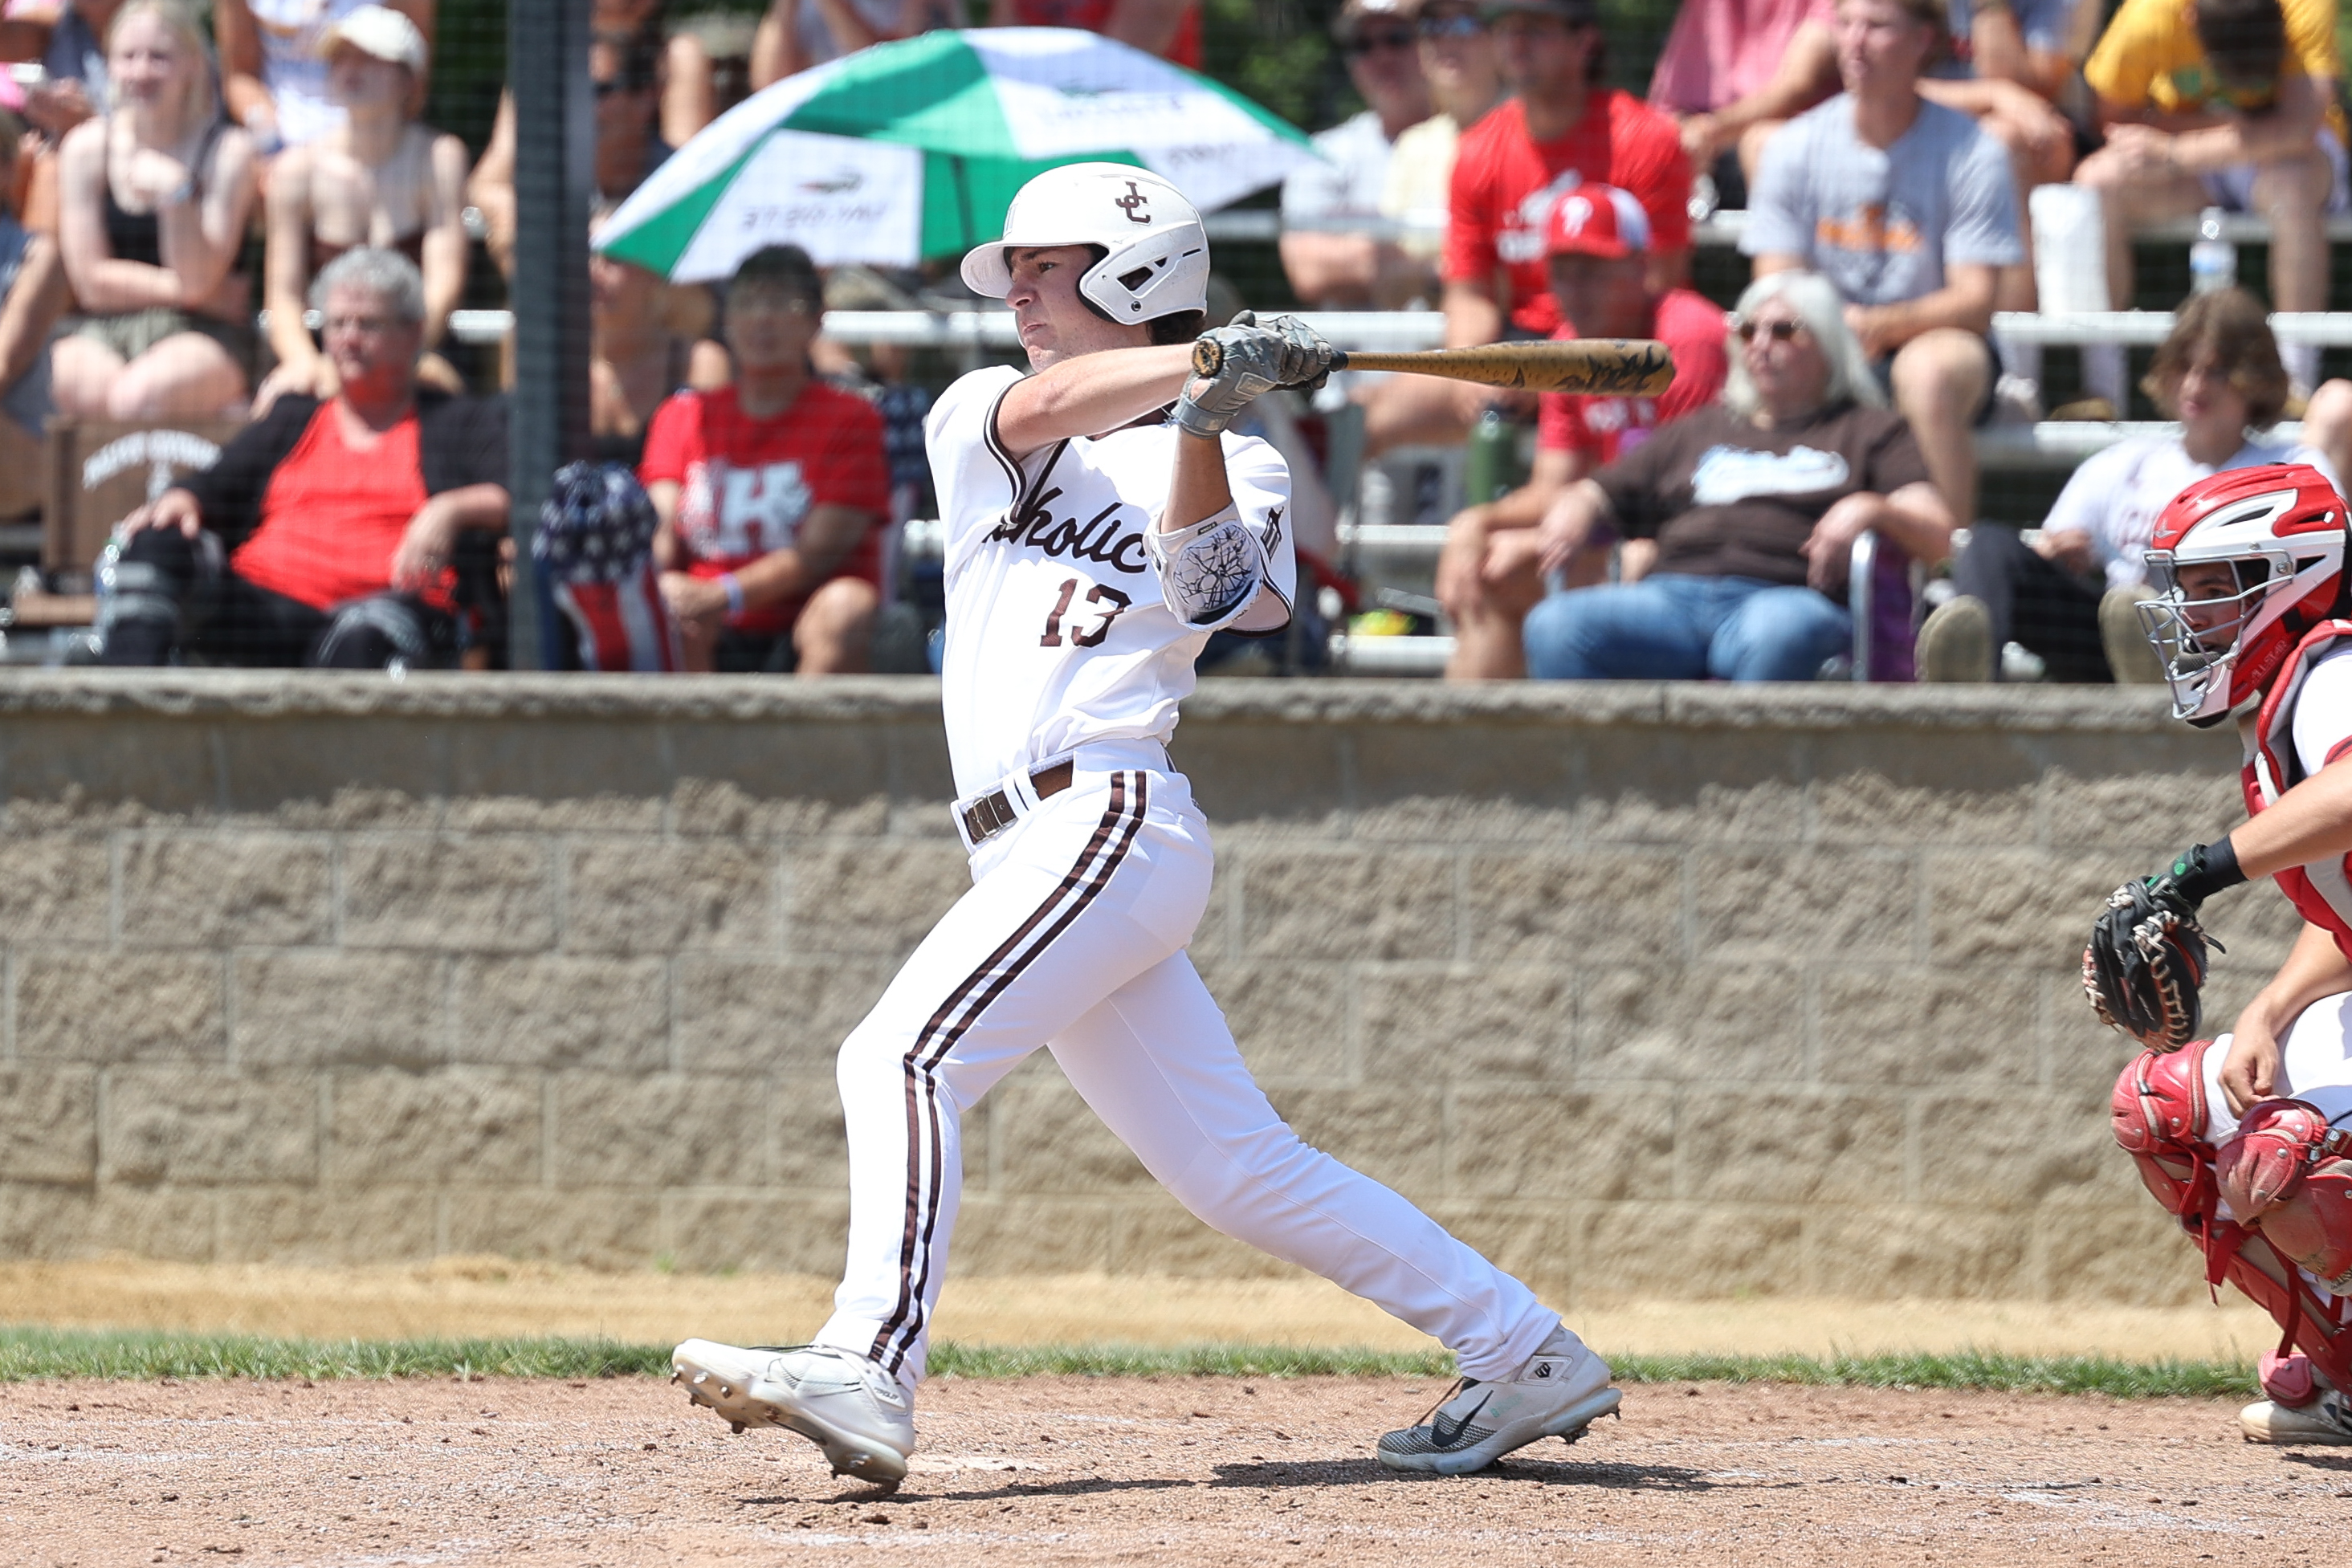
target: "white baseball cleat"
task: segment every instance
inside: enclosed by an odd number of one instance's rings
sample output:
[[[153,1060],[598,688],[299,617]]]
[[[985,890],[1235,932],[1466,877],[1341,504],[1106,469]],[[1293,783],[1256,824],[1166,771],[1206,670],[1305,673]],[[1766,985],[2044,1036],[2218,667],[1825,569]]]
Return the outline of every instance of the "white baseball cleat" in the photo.
[[[1612,1370],[1598,1355],[1569,1338],[1561,1330],[1508,1381],[1482,1382],[1466,1378],[1418,1425],[1382,1436],[1376,1449],[1381,1464],[1394,1470],[1458,1475],[1482,1469],[1503,1455],[1549,1436],[1575,1443],[1593,1420],[1618,1410],[1622,1396],[1610,1384]]]
[[[835,1475],[846,1475],[893,1489],[904,1479],[916,1439],[909,1395],[891,1374],[856,1354],[829,1346],[740,1347],[693,1338],[673,1352],[673,1382],[684,1385],[692,1403],[709,1407],[737,1427],[776,1426],[799,1433],[819,1445]]]
[[[2286,1406],[2266,1398],[2247,1406],[2240,1412],[2239,1424],[2247,1441],[2284,1445],[2320,1445],[2352,1446],[2352,1406],[2339,1391],[2323,1387],[2315,1400],[2303,1406]]]

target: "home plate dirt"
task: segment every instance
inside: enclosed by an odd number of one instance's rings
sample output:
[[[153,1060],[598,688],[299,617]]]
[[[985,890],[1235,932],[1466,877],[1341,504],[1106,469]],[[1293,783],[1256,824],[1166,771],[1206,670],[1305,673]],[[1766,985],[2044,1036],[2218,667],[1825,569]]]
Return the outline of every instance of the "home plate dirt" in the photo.
[[[1675,1561],[1782,1563],[2297,1563],[2338,1560],[2352,1516],[2352,1453],[2261,1448],[2238,1440],[2229,1403],[1703,1385],[1631,1387],[1623,1412],[1573,1449],[1550,1440],[1473,1478],[1390,1478],[1368,1458],[1372,1437],[1423,1412],[1445,1388],[1432,1379],[1167,1379],[940,1380],[926,1390],[916,1469],[896,1497],[831,1480],[810,1445],[772,1430],[735,1437],[661,1382],[34,1383],[0,1387],[0,1561],[9,1564],[646,1564],[838,1561],[1036,1563],[1604,1563]]]

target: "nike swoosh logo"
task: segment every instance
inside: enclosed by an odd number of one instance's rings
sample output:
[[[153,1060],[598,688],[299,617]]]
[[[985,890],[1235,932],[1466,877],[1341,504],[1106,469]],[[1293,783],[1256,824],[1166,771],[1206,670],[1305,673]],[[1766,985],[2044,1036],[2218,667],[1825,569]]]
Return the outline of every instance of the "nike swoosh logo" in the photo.
[[[1440,1449],[1450,1448],[1458,1445],[1468,1423],[1492,1397],[1492,1390],[1480,1401],[1459,1417],[1449,1431],[1443,1413],[1439,1412],[1432,1418],[1432,1430],[1434,1445]]]

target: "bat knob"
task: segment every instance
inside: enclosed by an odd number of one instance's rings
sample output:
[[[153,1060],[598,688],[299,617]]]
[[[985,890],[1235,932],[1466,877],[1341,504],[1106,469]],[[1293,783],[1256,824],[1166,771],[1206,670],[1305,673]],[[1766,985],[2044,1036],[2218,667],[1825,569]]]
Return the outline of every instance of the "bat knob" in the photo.
[[[1206,378],[1217,375],[1222,366],[1223,354],[1221,345],[1210,339],[1203,338],[1196,340],[1192,350],[1192,361],[1194,371],[1201,376]]]

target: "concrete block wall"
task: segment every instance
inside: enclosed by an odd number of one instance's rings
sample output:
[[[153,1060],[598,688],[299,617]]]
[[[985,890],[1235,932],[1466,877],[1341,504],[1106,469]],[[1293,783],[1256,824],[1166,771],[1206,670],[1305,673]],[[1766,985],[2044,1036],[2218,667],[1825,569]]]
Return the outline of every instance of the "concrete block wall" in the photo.
[[[1192,700],[1174,747],[1214,826],[1220,880],[1192,952],[1275,1101],[1308,1138],[1393,1185],[1566,1301],[1764,1292],[2170,1302],[2201,1291],[2191,1258],[2107,1140],[2105,1094],[2126,1049],[2093,1022],[2074,977],[2083,931],[2109,886],[2234,820],[2232,743],[2171,724],[2144,691],[1444,687],[1408,684],[1224,682]],[[832,1051],[964,882],[932,683],[282,675],[46,674],[0,675],[0,1255],[375,1261],[484,1251],[630,1267],[836,1269],[846,1215]],[[959,1270],[1251,1275],[1280,1269],[1204,1230],[1153,1186],[1039,1055],[969,1119]],[[2215,1017],[2225,1019],[2284,953],[2295,923],[2266,886],[2217,900]]]

